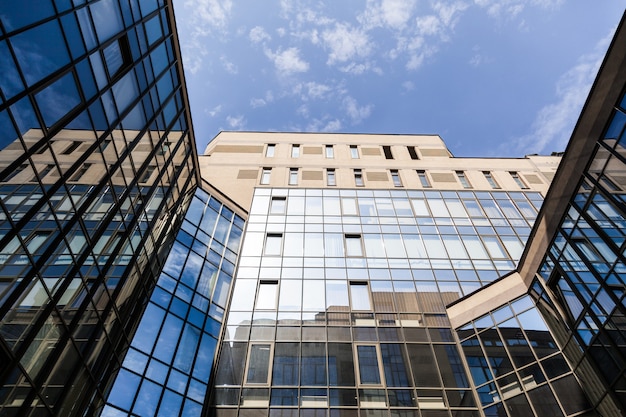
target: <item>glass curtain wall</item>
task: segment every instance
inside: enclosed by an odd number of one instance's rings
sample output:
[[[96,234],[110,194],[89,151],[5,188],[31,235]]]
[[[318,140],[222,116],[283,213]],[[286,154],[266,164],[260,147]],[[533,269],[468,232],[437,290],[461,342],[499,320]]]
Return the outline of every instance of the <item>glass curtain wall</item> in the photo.
[[[197,165],[178,62],[178,46],[172,29],[170,1],[145,0],[60,1],[45,0],[34,2],[0,2],[0,222],[0,414],[8,416],[84,415],[89,405],[101,406],[112,375],[117,371],[152,290],[189,198],[197,185]]]
[[[211,412],[219,416],[299,416],[389,416],[478,416],[480,404],[445,312],[445,305],[514,269],[542,200],[538,193],[507,192],[297,189],[257,189],[254,196],[220,350],[211,402]]]

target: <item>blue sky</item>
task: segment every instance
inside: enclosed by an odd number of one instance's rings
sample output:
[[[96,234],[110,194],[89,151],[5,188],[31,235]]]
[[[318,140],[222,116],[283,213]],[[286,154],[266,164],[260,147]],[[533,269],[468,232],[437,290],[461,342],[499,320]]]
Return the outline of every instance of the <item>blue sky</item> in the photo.
[[[455,156],[520,156],[533,153],[546,154],[564,149],[626,4],[624,0],[585,1],[577,0],[174,0],[174,5],[199,153],[220,130],[440,134]]]

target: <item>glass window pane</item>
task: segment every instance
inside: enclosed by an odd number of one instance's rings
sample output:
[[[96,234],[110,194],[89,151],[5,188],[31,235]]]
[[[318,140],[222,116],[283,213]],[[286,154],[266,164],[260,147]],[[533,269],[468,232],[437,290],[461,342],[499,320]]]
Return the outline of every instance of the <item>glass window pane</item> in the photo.
[[[346,255],[350,257],[358,257],[363,256],[363,251],[361,241],[361,235],[345,235]]]
[[[277,296],[278,292],[278,281],[260,281],[259,288],[256,303],[256,309],[276,309]]]
[[[350,282],[350,295],[352,307],[353,310],[371,310],[371,303],[369,294],[369,290],[367,282]]]
[[[355,375],[354,370],[352,345],[348,343],[328,343],[328,358],[329,384],[332,386],[355,386]]]
[[[377,353],[376,350],[376,346],[371,346],[357,345],[357,357],[359,373],[359,380],[360,384],[381,385],[381,379]]]
[[[249,361],[246,380],[246,383],[257,383],[264,384],[268,382],[270,359],[271,349],[271,345],[267,344],[252,344],[250,348]]]
[[[297,385],[299,378],[299,355],[300,347],[299,343],[276,343],[275,347],[272,374],[272,385]]]

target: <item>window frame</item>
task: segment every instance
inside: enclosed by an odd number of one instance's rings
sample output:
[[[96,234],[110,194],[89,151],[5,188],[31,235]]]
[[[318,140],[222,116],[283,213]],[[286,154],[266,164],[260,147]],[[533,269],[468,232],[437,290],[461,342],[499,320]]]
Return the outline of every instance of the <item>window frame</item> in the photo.
[[[285,196],[273,196],[270,199],[269,215],[286,215],[287,197]],[[273,205],[275,201],[283,201],[282,210],[275,210],[278,206]]]
[[[467,177],[467,176],[464,171],[460,170],[461,171],[455,171],[457,178],[463,187],[465,189],[469,189],[473,188]]]
[[[269,185],[271,181],[271,171],[272,171],[271,167],[263,167],[261,172],[260,185]]]
[[[273,311],[277,310],[278,302],[279,287],[279,283],[277,279],[260,279],[257,288],[257,292],[254,307],[254,311]],[[267,304],[267,295],[261,290],[264,286],[268,287],[273,286],[273,302]],[[261,300],[263,295],[262,305],[259,305],[259,300]]]
[[[518,172],[516,171],[509,171],[509,173],[513,179],[520,188],[521,189],[525,190],[530,188],[522,179]]]
[[[328,159],[334,159],[334,145],[325,145],[325,157]]]
[[[272,378],[273,359],[274,349],[274,341],[251,341],[248,346],[246,358],[245,371],[243,376],[242,385],[247,386],[269,386]],[[265,382],[248,382],[250,367],[252,349],[256,344],[261,346],[266,345],[269,347],[269,354],[267,366],[267,377]]]
[[[363,239],[362,234],[350,233],[344,233],[344,244],[345,250],[344,252],[346,257],[355,258],[361,258],[365,256],[363,244]],[[350,253],[349,248],[352,247],[348,245],[348,241],[355,241],[359,240],[360,254]]]
[[[275,152],[276,144],[272,144],[267,144],[266,146],[265,157],[268,158],[272,158],[275,156]]]
[[[416,172],[422,188],[432,188],[432,184],[429,179],[425,170],[416,170]]]
[[[326,171],[327,186],[335,186],[337,185],[336,176],[336,170],[333,168],[327,168]]]
[[[349,145],[351,158],[354,159],[360,159],[360,155],[359,150],[357,145]]]
[[[363,178],[363,174],[362,169],[353,169],[355,184],[356,187],[364,187],[365,185]]]
[[[390,173],[394,187],[403,187],[402,179],[401,178],[399,172],[400,171],[396,169],[392,169],[391,168]]]
[[[483,175],[488,183],[492,189],[499,189],[501,188],[497,181],[495,179],[492,172],[490,171],[482,171]]]
[[[300,144],[292,144],[291,153],[291,158],[299,158],[300,156]]]
[[[263,249],[263,256],[282,256],[283,251],[284,235],[283,233],[266,233]],[[267,243],[270,238],[280,238],[280,242],[278,245],[278,249],[277,253],[267,251],[268,245]]]
[[[389,160],[393,160],[394,158],[390,145],[382,145],[383,153],[385,157],[385,159]]]
[[[297,186],[298,184],[299,168],[289,168],[289,170],[288,185],[293,186]]]
[[[377,388],[385,386],[384,371],[382,364],[382,357],[380,349],[380,345],[378,343],[366,342],[361,343],[357,342],[353,342],[354,360],[354,367],[357,387],[377,387]],[[361,361],[359,355],[359,347],[373,347],[376,354],[379,382],[378,384],[374,383],[363,383],[361,377]]]
[[[407,150],[412,161],[413,160],[418,160],[420,159],[418,153],[417,155],[417,150],[415,146],[407,146]]]

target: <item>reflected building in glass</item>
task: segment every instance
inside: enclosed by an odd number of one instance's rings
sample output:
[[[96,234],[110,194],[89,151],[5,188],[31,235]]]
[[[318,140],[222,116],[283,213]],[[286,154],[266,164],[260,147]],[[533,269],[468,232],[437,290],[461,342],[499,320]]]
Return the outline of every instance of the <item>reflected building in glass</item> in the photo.
[[[199,157],[195,148],[171,0],[44,1],[0,3],[0,416],[24,416],[417,417],[616,416],[626,407],[625,271],[624,140],[626,121],[626,30],[620,26],[564,155],[511,158],[454,158],[438,135],[390,135],[221,132]]]

